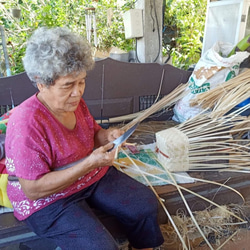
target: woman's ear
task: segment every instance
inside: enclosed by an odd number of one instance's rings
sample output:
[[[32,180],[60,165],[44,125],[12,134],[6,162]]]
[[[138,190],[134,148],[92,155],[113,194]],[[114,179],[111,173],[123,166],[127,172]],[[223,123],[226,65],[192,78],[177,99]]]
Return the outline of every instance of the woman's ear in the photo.
[[[45,85],[40,83],[37,83],[37,86],[40,92],[42,92],[45,87]]]

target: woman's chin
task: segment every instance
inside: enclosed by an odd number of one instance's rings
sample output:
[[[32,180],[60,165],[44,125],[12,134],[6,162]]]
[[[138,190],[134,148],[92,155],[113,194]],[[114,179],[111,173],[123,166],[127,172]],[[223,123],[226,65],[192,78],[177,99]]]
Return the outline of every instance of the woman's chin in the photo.
[[[72,102],[74,103],[70,103],[66,106],[68,106],[68,110],[73,111],[75,111],[77,108],[79,104],[79,102]]]

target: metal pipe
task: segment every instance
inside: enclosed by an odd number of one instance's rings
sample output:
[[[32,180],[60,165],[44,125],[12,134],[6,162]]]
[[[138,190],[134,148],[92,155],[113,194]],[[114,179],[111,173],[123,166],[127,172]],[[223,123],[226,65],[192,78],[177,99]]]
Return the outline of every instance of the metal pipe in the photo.
[[[0,25],[0,29],[1,35],[2,44],[4,56],[6,69],[6,74],[7,76],[11,76],[11,72],[9,62],[8,56],[6,43],[5,38],[4,29],[2,25]]]

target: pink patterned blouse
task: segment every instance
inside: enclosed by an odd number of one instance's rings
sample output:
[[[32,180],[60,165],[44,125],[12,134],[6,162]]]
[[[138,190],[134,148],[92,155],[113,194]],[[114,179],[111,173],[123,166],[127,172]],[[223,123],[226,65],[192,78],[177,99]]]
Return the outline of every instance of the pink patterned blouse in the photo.
[[[54,117],[43,104],[42,105],[35,94],[16,108],[15,112],[11,116],[8,123],[6,140],[5,144],[6,156],[6,166],[8,174],[30,180],[35,180],[49,172],[66,165],[84,158],[92,152],[94,147],[94,134],[102,128],[95,122],[89,111],[83,99],[75,112],[77,122],[74,129],[70,130],[65,127],[58,121]],[[75,183],[63,190],[50,196],[33,201],[26,197],[21,188],[20,182],[9,182],[7,189],[8,196],[14,208],[14,214],[17,219],[23,220],[35,212],[62,198],[69,196],[89,186],[104,176],[109,167],[102,167],[94,170],[78,179]]]

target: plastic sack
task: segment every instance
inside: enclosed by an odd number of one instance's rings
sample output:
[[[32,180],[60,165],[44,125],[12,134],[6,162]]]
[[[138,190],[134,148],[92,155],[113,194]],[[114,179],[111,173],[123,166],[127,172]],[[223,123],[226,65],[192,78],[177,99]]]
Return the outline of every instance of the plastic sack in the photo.
[[[8,197],[7,192],[8,175],[5,166],[5,159],[2,159],[0,162],[0,206],[11,208],[12,208],[12,205]]]
[[[190,77],[188,81],[188,94],[177,102],[174,107],[174,116],[171,118],[174,120],[181,123],[195,116],[203,111],[202,107],[196,106],[192,107],[189,105],[189,101],[194,98],[197,94],[202,93],[214,88],[219,84],[225,82],[239,74],[239,66],[241,62],[249,56],[249,53],[245,51],[243,52],[238,52],[232,56],[228,57],[227,56],[234,47],[232,44],[222,42],[218,42],[213,45],[213,47],[205,52],[196,65],[193,72]]]

